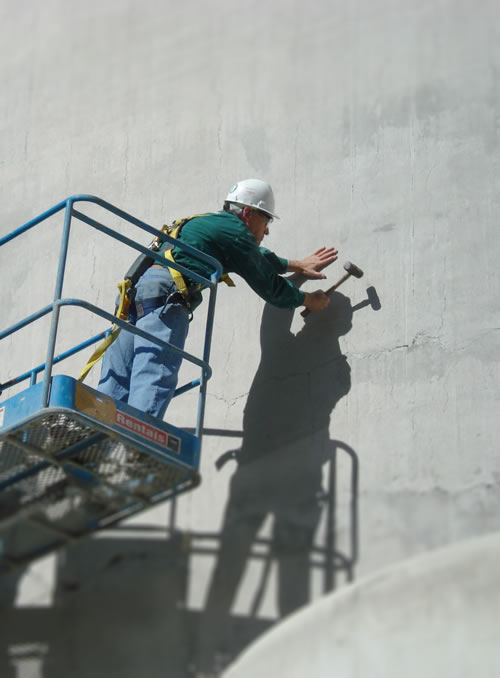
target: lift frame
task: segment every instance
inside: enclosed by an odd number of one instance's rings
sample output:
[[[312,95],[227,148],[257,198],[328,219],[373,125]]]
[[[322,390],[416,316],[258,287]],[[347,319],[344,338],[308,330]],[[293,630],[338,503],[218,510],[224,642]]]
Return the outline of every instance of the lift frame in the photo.
[[[0,572],[28,564],[36,558],[197,486],[200,482],[199,463],[206,399],[207,382],[212,373],[209,363],[217,288],[223,269],[217,260],[177,240],[98,197],[75,194],[0,239],[0,248],[60,212],[64,213],[53,302],[0,332],[0,342],[47,315],[52,316],[45,362],[0,384],[0,394],[28,380],[30,386],[0,402]],[[209,279],[174,262],[167,263],[201,285],[209,294],[202,358],[197,357],[157,338],[87,301],[62,297],[72,220],[76,219],[141,253],[153,258],[155,263],[166,265],[165,257],[75,208],[76,203],[91,203],[148,233],[182,249],[214,269]],[[108,329],[56,355],[56,345],[61,310],[66,306],[80,307],[129,332],[176,352],[199,368],[200,376],[176,389],[174,398],[196,388],[199,392],[194,432],[148,416],[122,402],[117,402],[67,375],[53,374],[53,366],[108,336]]]

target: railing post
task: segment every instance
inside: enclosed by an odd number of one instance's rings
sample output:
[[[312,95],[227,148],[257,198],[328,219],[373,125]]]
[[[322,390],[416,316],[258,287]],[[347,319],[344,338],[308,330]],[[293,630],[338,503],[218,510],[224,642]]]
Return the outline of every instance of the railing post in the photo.
[[[60,308],[57,302],[61,299],[64,277],[68,248],[73,201],[70,197],[66,202],[66,206],[59,258],[55,289],[53,301],[52,317],[45,366],[42,396],[41,407],[47,407],[49,402],[49,392],[52,373],[53,361],[55,353],[57,329],[59,320]]]
[[[207,320],[205,334],[203,361],[207,364],[209,364],[215,309],[217,290],[217,278],[216,274],[212,274],[211,278],[212,286],[210,290],[209,305],[207,315]],[[202,372],[200,382],[199,402],[196,427],[196,435],[199,439],[201,444],[203,433],[203,428],[206,400],[206,396],[207,380],[203,369]]]

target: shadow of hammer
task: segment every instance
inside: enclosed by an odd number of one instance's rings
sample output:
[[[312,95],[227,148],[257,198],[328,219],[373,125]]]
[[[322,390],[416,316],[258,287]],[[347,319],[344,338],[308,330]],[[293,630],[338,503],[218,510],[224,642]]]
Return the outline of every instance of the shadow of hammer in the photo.
[[[367,299],[364,300],[352,307],[352,312],[356,311],[367,306],[371,306],[371,308],[375,311],[381,310],[381,303],[379,298],[377,292],[373,286],[371,286],[366,289]]]
[[[336,283],[331,287],[325,291],[325,294],[328,295],[335,290],[350,277],[353,276],[357,278],[361,278],[364,274],[362,270],[357,266],[351,262],[346,262],[344,265],[344,269],[346,270],[346,274]],[[301,317],[306,317],[312,312],[307,308],[301,312]]]

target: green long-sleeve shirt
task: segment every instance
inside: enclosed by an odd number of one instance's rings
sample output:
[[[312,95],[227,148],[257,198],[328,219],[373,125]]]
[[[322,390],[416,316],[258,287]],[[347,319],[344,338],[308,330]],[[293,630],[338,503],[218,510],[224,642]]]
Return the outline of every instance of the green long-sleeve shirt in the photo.
[[[258,246],[256,239],[241,220],[235,215],[225,212],[205,214],[192,219],[184,225],[179,236],[180,240],[216,258],[221,264],[225,273],[235,273],[241,276],[257,294],[267,302],[282,308],[296,308],[304,303],[304,293],[288,280],[280,275],[287,271],[288,261],[268,250]],[[208,265],[192,257],[178,247],[174,247],[173,254],[176,262],[206,277],[213,272]]]

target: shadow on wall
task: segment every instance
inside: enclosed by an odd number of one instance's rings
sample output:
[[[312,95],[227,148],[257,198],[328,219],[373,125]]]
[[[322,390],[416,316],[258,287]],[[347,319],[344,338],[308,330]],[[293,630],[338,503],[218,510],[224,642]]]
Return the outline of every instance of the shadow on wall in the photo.
[[[19,569],[0,577],[0,619],[2,620],[0,628],[0,676],[3,678],[17,678],[18,674],[15,664],[15,659],[12,655],[11,650],[11,644],[12,636],[8,633],[11,611],[14,607],[19,583],[24,573],[24,570]]]
[[[296,336],[290,331],[293,313],[266,306],[261,325],[262,358],[246,404],[241,448],[223,454],[218,461],[237,460],[221,534],[185,534],[175,530],[175,502],[171,502],[169,525],[163,527],[126,524],[67,549],[58,558],[53,606],[14,608],[17,573],[0,581],[3,590],[0,676],[10,678],[28,675],[38,678],[106,678],[120,674],[121,678],[187,678],[196,674],[213,675],[276,621],[259,615],[262,600],[271,590],[269,573],[274,562],[277,567],[277,610],[280,618],[311,600],[311,571],[319,571],[324,593],[335,587],[337,572],[352,580],[357,556],[357,498],[358,466],[356,454],[347,444],[329,438],[330,416],[338,401],[350,391],[350,369],[339,348],[339,337],[350,331],[353,310],[348,298],[336,292],[327,311],[309,318]],[[191,558],[199,552],[215,554],[216,562],[204,609],[200,612],[187,609]],[[230,612],[248,562],[257,556],[264,565],[249,613],[242,616]],[[258,530],[271,515],[274,529],[270,538],[261,537]],[[341,535],[346,546],[338,546]],[[205,548],[208,540],[215,548]]]
[[[329,307],[320,314],[309,316],[298,334],[291,333],[293,312],[266,305],[261,324],[261,361],[249,394],[244,414],[242,448],[227,452],[216,462],[219,467],[230,459],[236,459],[237,467],[233,475],[220,540],[219,552],[200,626],[198,662],[203,671],[212,671],[223,666],[260,632],[257,617],[268,583],[272,562],[277,566],[277,615],[282,618],[311,600],[311,568],[322,569],[323,593],[335,588],[335,571],[342,570],[350,581],[357,555],[357,500],[358,462],[354,451],[344,443],[329,438],[330,416],[338,401],[350,391],[350,368],[340,349],[338,338],[351,330],[353,311],[349,299],[340,293],[333,293]],[[231,609],[254,546],[267,541],[257,536],[267,517],[273,518],[272,536],[267,542],[267,554],[250,612],[246,618],[246,638],[237,637],[238,626],[231,616]],[[336,481],[339,462],[349,470],[349,515],[345,526],[348,533],[348,553],[340,553],[336,543]],[[321,538],[317,533],[321,521],[323,528]]]
[[[191,654],[190,631],[196,624],[179,609],[179,604],[186,596],[188,572],[188,551],[183,547],[184,536],[178,532],[165,539],[168,530],[155,527],[147,535],[147,526],[139,526],[136,538],[133,526],[124,525],[102,537],[85,540],[58,554],[56,585],[52,607],[2,608],[2,656],[0,662],[0,677],[5,678],[107,678],[111,676],[160,678],[182,678],[186,676]]]

